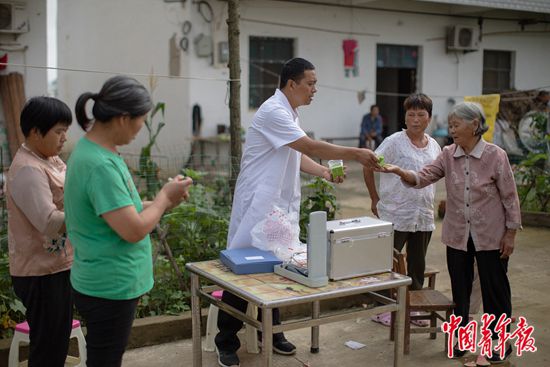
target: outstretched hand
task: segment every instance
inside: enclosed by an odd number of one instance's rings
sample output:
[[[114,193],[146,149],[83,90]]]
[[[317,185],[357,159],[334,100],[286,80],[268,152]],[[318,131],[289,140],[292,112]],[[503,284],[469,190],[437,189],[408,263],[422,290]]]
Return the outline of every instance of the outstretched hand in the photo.
[[[391,173],[398,174],[401,168],[395,165],[389,164],[387,163],[382,166],[380,166],[376,168],[374,168],[374,171],[379,172],[387,173]]]
[[[360,155],[357,160],[364,166],[371,169],[376,169],[380,168],[377,155],[371,150],[363,148],[359,148],[361,149]]]

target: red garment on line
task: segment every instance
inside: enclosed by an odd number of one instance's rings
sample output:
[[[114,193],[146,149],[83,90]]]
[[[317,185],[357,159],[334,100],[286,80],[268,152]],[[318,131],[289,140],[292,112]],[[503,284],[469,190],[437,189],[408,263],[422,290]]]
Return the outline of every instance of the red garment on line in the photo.
[[[352,68],[354,66],[355,52],[356,52],[358,48],[358,44],[357,40],[351,39],[345,39],[347,40],[343,40],[342,46],[344,51],[344,66]]]
[[[0,57],[0,63],[4,63],[4,64],[8,62],[8,55],[7,53],[5,54],[4,55]],[[0,70],[6,69],[7,65],[0,65]]]

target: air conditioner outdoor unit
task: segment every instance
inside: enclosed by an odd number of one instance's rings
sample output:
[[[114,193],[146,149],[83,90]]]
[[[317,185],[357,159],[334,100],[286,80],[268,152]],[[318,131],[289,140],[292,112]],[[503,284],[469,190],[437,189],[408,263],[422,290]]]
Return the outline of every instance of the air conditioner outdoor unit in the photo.
[[[26,4],[22,2],[0,2],[0,33],[8,33],[15,34],[28,32],[29,28],[28,17],[26,11]]]
[[[472,26],[466,26],[456,25],[448,28],[447,39],[447,51],[473,51],[478,49],[479,45],[478,39],[479,37],[477,28]]]

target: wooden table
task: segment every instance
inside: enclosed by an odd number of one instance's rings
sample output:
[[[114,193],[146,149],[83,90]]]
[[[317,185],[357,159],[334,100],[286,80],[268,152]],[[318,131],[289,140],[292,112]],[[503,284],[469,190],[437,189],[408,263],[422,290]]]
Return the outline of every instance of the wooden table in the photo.
[[[192,334],[193,342],[193,367],[202,367],[201,318],[200,296],[224,311],[262,331],[264,345],[262,352],[263,366],[272,367],[272,334],[289,330],[311,327],[311,351],[315,354],[319,349],[319,325],[373,315],[384,312],[396,311],[396,337],[394,347],[394,367],[401,367],[403,354],[406,287],[412,282],[409,277],[396,273],[390,272],[331,282],[325,287],[315,288],[308,287],[273,273],[235,275],[218,260],[185,264],[191,275]],[[367,294],[383,304],[370,309],[342,310],[325,315],[320,314],[320,301],[357,295],[358,294]],[[262,311],[262,322],[254,319],[209,294],[216,289],[226,290],[250,302]],[[301,304],[311,304],[311,318],[289,321],[279,325],[272,325],[272,309]],[[397,288],[397,300],[390,299],[375,292]],[[200,280],[204,280],[215,286],[201,286]]]

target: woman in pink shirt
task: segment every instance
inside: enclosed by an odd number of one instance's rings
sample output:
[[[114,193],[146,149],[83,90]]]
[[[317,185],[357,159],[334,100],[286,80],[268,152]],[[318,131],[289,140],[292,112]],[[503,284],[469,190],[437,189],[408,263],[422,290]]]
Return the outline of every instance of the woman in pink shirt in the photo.
[[[8,239],[9,247],[9,267],[15,293],[21,300],[26,308],[26,318],[30,328],[30,346],[28,366],[63,367],[66,359],[72,323],[72,309],[73,305],[69,274],[73,259],[72,245],[65,241],[65,218],[63,197],[66,165],[58,156],[66,140],[66,133],[72,121],[72,114],[67,105],[61,101],[50,97],[33,97],[26,103],[21,113],[20,124],[25,140],[14,157],[7,176]]]
[[[495,316],[497,321],[503,313],[510,319],[512,310],[511,293],[507,272],[508,259],[514,249],[516,230],[521,227],[521,219],[518,196],[512,171],[505,151],[493,144],[484,141],[481,136],[488,130],[483,111],[480,105],[470,102],[464,102],[455,106],[448,117],[449,131],[454,140],[455,144],[445,147],[435,161],[427,165],[418,173],[392,165],[385,165],[382,171],[396,173],[403,181],[419,189],[445,178],[447,205],[442,231],[442,241],[447,247],[447,261],[455,305],[454,315],[462,317],[461,327],[468,323],[470,297],[472,286],[474,257],[478,265],[478,270],[481,286],[484,312]],[[494,351],[490,361],[498,363],[508,358],[512,351],[512,346],[508,346],[503,357]],[[494,328],[497,322],[493,322],[488,329],[492,331],[493,347],[498,336]],[[466,352],[454,347],[454,357],[462,357]]]

